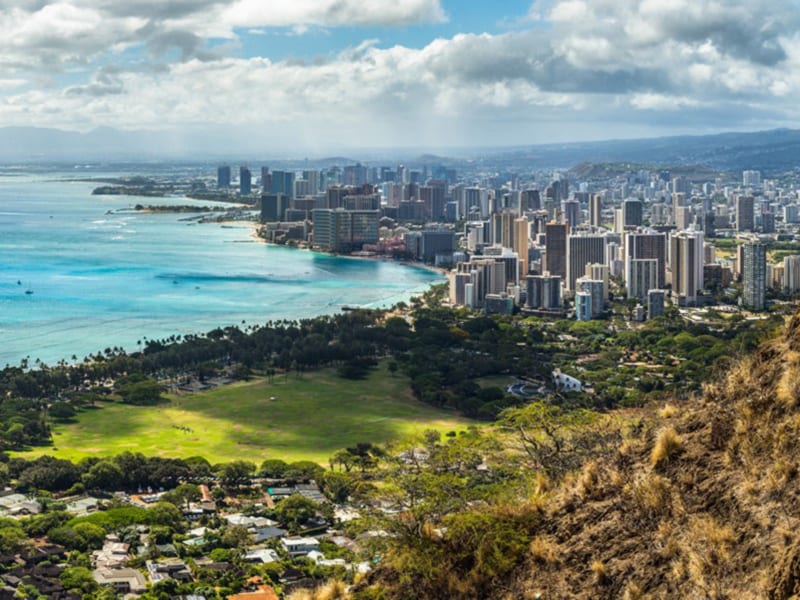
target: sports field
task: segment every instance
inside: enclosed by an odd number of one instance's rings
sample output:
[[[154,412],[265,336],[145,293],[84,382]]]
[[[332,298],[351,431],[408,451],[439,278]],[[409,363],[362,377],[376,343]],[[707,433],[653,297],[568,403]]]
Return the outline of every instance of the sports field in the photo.
[[[105,402],[100,409],[82,411],[74,423],[54,425],[54,448],[38,448],[21,456],[48,454],[63,458],[77,459],[85,456],[110,455],[129,450],[151,455],[174,457],[204,456],[212,463],[244,458],[258,463],[267,458],[278,458],[288,461],[311,460],[326,464],[329,457],[338,450],[358,442],[386,442],[434,428],[443,431],[462,429],[471,422],[451,412],[438,410],[415,400],[408,388],[408,380],[399,374],[392,378],[383,365],[361,381],[344,380],[331,370],[303,374],[300,378],[277,376],[271,384],[263,378],[237,383],[192,395],[170,396],[170,402],[156,407],[139,407]]]

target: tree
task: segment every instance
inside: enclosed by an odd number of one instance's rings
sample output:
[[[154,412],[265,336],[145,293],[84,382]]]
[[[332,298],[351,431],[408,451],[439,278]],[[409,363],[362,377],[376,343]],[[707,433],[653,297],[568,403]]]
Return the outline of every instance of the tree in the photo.
[[[592,456],[597,458],[617,447],[620,441],[619,430],[609,426],[607,422],[602,422],[587,410],[568,410],[556,405],[541,401],[534,401],[522,407],[507,409],[502,415],[501,424],[505,429],[516,433],[522,449],[533,462],[533,467],[544,470],[550,477],[558,477],[581,466],[586,458]]]
[[[76,412],[72,405],[66,402],[59,402],[51,405],[48,411],[49,415],[53,418],[61,421],[65,421],[73,418],[76,414]]]
[[[123,384],[117,391],[118,394],[124,403],[136,405],[152,405],[163,401],[162,394],[164,390],[163,386],[154,380],[150,379],[144,379],[146,380]]]
[[[252,541],[252,537],[249,531],[245,526],[239,525],[232,525],[225,528],[222,533],[220,540],[223,545],[230,548],[243,549],[250,545]]]
[[[255,471],[256,468],[254,463],[242,460],[237,460],[218,466],[218,471],[224,485],[237,487],[250,481],[251,476]]]
[[[293,529],[297,529],[298,526],[304,524],[310,519],[314,517],[320,508],[319,504],[300,494],[293,494],[279,503],[276,509],[276,512],[281,522]]]
[[[123,487],[125,476],[121,469],[115,464],[109,460],[105,460],[97,463],[90,467],[88,471],[82,477],[83,482],[87,489],[107,491],[113,491],[121,489]]]
[[[66,590],[80,593],[81,597],[86,597],[98,590],[100,586],[94,579],[91,571],[84,567],[68,567],[60,574],[60,581]]]
[[[0,527],[0,554],[13,554],[20,550],[25,544],[27,540],[27,537],[24,531],[18,526],[5,526]]]
[[[394,377],[399,367],[399,366],[396,360],[391,360],[387,363],[387,367],[392,377]]]
[[[176,531],[180,531],[182,527],[183,516],[179,509],[172,503],[161,501],[156,504],[147,510],[150,523],[170,527]]]
[[[188,509],[191,502],[195,502],[201,499],[201,495],[199,487],[194,484],[182,484],[170,492],[162,496],[162,500],[168,501],[176,505],[183,504]]]
[[[260,473],[265,477],[278,479],[283,477],[287,471],[288,465],[285,461],[278,459],[267,459],[261,463]]]

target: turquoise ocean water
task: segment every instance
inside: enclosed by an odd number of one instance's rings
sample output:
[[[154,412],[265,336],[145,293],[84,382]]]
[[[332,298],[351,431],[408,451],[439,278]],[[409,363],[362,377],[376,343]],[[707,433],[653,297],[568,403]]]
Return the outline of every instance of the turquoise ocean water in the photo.
[[[135,351],[137,340],[208,331],[214,327],[287,318],[301,318],[340,311],[342,306],[387,306],[422,291],[441,277],[423,269],[385,262],[342,258],[313,252],[265,245],[252,239],[248,224],[226,227],[181,221],[191,215],[139,213],[123,210],[136,204],[191,203],[183,198],[149,199],[121,196],[91,196],[95,183],[66,181],[84,173],[37,169],[0,169],[0,365],[17,364],[24,356],[51,364],[116,346]],[[92,172],[87,175],[97,177],[111,174]]]

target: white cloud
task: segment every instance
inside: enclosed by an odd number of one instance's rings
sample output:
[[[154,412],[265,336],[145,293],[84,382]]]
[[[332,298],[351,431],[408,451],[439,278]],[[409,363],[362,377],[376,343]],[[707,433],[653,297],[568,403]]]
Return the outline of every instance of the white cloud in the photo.
[[[757,117],[790,125],[800,121],[800,111],[792,100],[800,94],[800,11],[795,4],[764,0],[564,0],[533,4],[530,14],[549,23],[498,35],[465,33],[434,40],[422,47],[384,46],[372,39],[318,61],[274,61],[266,57],[236,58],[225,47],[209,49],[209,36],[225,37],[235,46],[239,30],[262,31],[281,25],[302,33],[306,28],[441,21],[445,17],[438,0],[275,0],[179,0],[167,3],[151,0],[65,0],[34,7],[0,10],[0,26],[10,33],[0,40],[0,66],[5,65],[6,84],[0,79],[0,124],[34,124],[87,129],[99,125],[151,129],[243,126],[271,140],[322,137],[379,145],[502,135],[526,139],[544,127],[561,123],[564,136],[581,137],[588,123],[607,124],[609,137],[621,126],[705,125],[710,116],[751,123]],[[59,69],[77,69],[68,85],[47,88],[36,83]],[[135,68],[115,60],[119,53],[135,51],[144,46],[158,61],[139,60]],[[172,49],[179,49],[180,59],[165,62]]]

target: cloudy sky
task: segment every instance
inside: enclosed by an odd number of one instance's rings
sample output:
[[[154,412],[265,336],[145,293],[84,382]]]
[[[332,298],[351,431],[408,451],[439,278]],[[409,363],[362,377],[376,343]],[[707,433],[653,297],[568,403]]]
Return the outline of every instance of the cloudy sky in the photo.
[[[0,0],[0,126],[31,125],[83,131],[105,126],[129,130],[154,130],[231,139],[256,138],[275,148],[406,147],[489,146],[800,126],[800,4],[793,0],[519,0]]]

